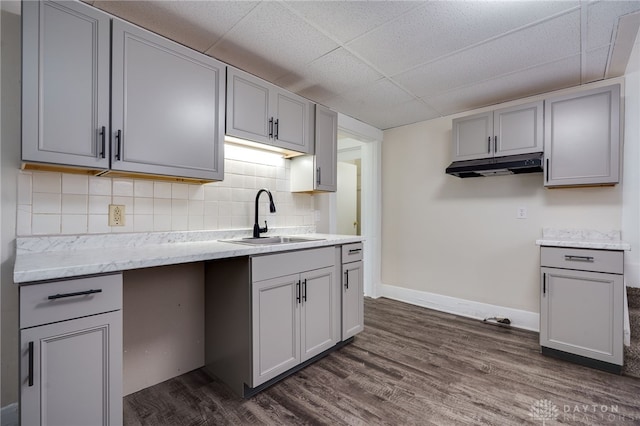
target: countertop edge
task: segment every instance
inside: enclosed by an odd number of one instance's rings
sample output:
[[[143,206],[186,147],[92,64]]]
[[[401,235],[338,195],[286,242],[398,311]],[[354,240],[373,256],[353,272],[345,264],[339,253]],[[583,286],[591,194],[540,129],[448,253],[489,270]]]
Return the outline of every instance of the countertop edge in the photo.
[[[13,279],[15,284],[20,285],[43,281],[62,279],[152,267],[237,257],[257,255],[355,243],[364,241],[363,237],[355,236],[324,234],[304,234],[305,237],[324,238],[319,240],[277,245],[253,246],[220,241],[203,241],[156,244],[140,247],[117,247],[106,249],[81,250],[62,252],[47,252],[27,254],[18,254],[15,261]]]
[[[631,250],[630,244],[622,241],[591,241],[569,240],[536,239],[536,245],[540,246],[573,248],[596,249],[606,250],[627,251]]]

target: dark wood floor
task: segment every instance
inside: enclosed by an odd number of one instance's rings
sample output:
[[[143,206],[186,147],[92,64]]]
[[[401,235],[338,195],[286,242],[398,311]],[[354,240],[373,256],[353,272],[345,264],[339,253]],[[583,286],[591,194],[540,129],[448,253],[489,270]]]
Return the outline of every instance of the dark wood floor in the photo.
[[[542,356],[539,352],[537,333],[499,327],[386,299],[365,300],[365,331],[358,335],[353,343],[247,400],[236,397],[221,383],[209,377],[200,369],[128,396],[124,400],[125,425],[242,425],[246,424],[453,425],[500,425],[543,424],[599,425],[640,424],[640,380],[599,371]]]

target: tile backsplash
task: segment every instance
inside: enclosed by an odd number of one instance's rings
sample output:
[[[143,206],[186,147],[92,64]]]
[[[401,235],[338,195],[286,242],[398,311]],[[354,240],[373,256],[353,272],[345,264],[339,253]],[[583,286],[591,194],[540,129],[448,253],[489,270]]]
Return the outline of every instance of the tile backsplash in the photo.
[[[274,196],[277,212],[271,215],[268,210],[268,199],[264,194],[260,201],[260,222],[267,220],[270,227],[314,225],[314,201],[312,195],[289,192],[290,162],[274,154],[253,151],[246,147],[226,147],[225,180],[202,185],[128,178],[97,177],[74,174],[51,172],[21,171],[18,180],[17,236],[135,232],[236,229],[253,227],[255,198],[258,188],[268,188]],[[109,204],[125,205],[125,226],[110,227],[108,223],[108,212]]]

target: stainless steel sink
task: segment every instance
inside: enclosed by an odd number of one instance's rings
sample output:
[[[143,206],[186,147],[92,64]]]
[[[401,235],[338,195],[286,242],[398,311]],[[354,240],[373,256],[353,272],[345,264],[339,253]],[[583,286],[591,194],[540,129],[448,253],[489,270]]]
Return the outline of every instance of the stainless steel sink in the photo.
[[[239,239],[231,240],[219,240],[222,242],[226,242],[239,244],[254,245],[273,245],[288,244],[305,242],[326,240],[322,238],[315,238],[292,236],[274,236],[272,237],[263,237],[257,238],[251,237]]]

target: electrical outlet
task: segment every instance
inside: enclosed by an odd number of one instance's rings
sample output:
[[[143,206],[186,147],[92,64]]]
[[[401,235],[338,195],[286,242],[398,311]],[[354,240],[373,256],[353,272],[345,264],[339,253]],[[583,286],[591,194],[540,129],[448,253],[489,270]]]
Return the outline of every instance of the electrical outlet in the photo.
[[[525,207],[518,207],[517,209],[517,213],[516,218],[519,219],[526,219],[527,217],[527,208]]]
[[[119,205],[109,204],[109,226],[125,226],[125,205]]]

